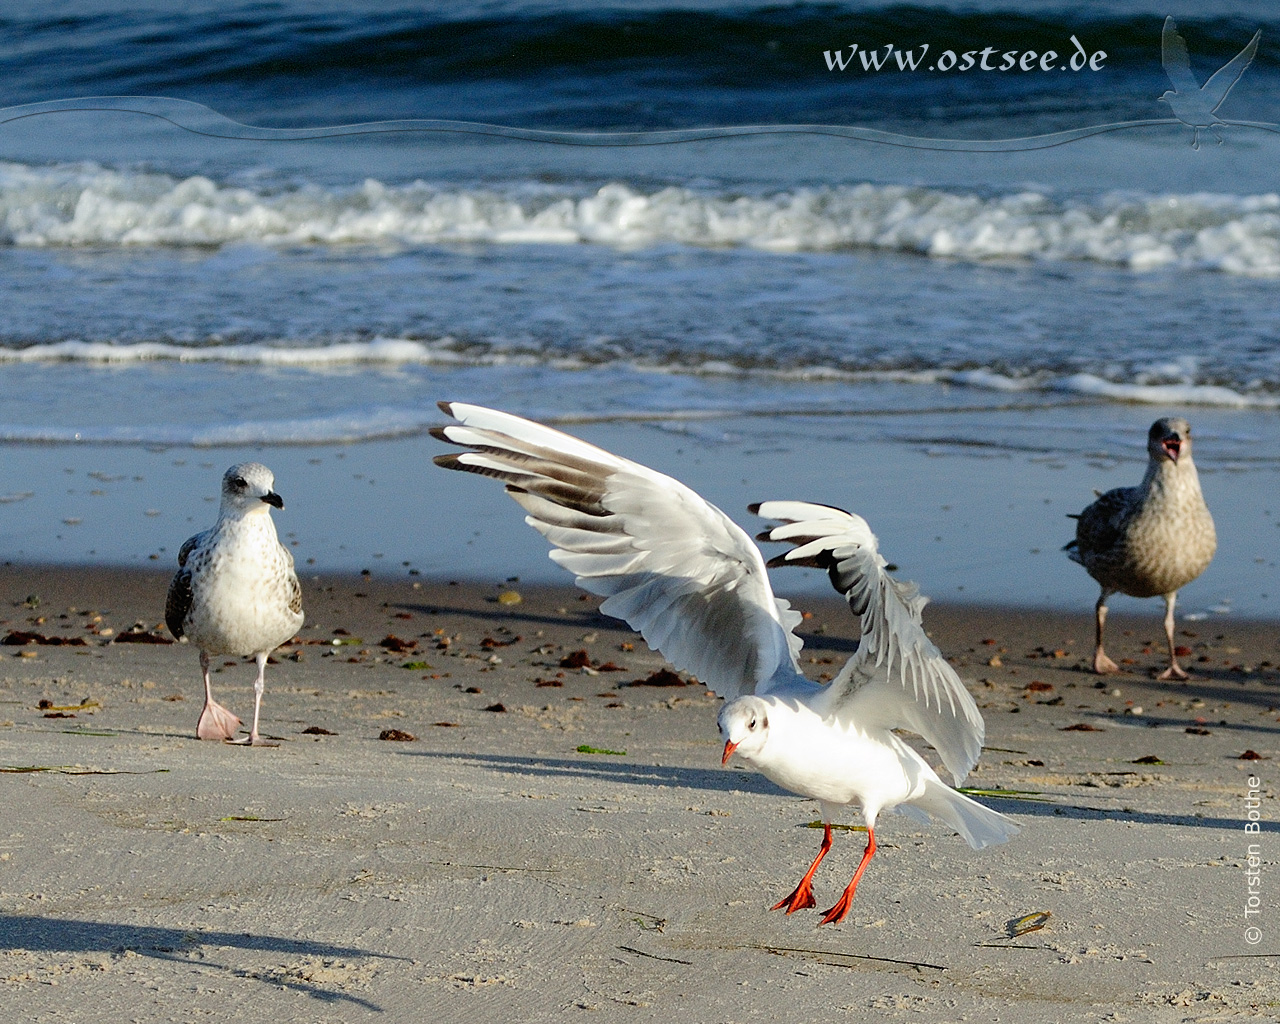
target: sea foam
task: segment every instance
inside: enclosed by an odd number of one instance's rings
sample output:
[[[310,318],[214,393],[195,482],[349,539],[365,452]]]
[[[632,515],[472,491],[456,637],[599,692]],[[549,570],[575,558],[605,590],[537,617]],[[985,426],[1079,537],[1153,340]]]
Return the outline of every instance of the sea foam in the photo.
[[[524,182],[468,187],[413,183],[393,186],[370,179],[347,189],[308,184],[252,188],[217,183],[209,178],[115,170],[91,164],[42,167],[0,163],[0,243],[21,246],[217,246],[247,242],[271,245],[422,244],[595,244],[622,247],[674,244],[708,248],[739,247],[782,252],[876,249],[966,260],[1020,259],[1087,261],[1139,271],[1168,267],[1264,277],[1280,276],[1280,195],[1106,195],[1066,200],[1031,191],[993,196],[931,188],[862,184],[796,188],[766,193],[672,187],[645,189],[625,181],[577,189]]]
[[[321,388],[328,413],[274,418],[247,417],[243,422],[151,421],[132,417],[128,423],[94,423],[92,415],[73,426],[30,422],[0,423],[0,442],[232,445],[253,443],[314,444],[348,443],[422,433],[439,419],[431,403],[363,403],[353,395],[335,402],[329,375],[345,366],[362,364],[382,369],[422,367],[422,382],[437,381],[437,366],[452,371],[475,367],[508,374],[506,382],[527,378],[530,367],[565,375],[564,386],[573,389],[577,373],[608,376],[636,389],[631,399],[642,404],[602,415],[606,419],[689,419],[714,414],[720,406],[672,406],[669,388],[641,383],[662,376],[751,380],[758,400],[737,410],[754,414],[803,415],[809,406],[793,385],[810,380],[821,386],[892,384],[928,388],[940,385],[1010,395],[1069,395],[1170,408],[1191,406],[1264,410],[1280,409],[1280,393],[1194,383],[1189,368],[1185,380],[1170,382],[1169,366],[1119,382],[1091,373],[1030,372],[1016,375],[990,368],[851,369],[828,364],[740,367],[719,359],[655,361],[629,357],[587,360],[514,351],[484,351],[461,347],[448,338],[432,341],[388,338],[292,348],[283,343],[185,346],[158,343],[110,344],[72,341],[0,350],[0,364],[64,364],[68,373],[93,373],[94,365],[144,368],[147,363],[162,362],[259,368],[266,374],[283,367],[292,372],[292,389]],[[818,406],[825,416],[831,407]]]

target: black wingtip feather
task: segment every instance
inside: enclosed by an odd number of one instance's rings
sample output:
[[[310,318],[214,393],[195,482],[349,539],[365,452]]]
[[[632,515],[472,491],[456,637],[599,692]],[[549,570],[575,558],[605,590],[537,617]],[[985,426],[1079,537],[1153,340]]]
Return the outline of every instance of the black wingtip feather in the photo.
[[[787,552],[774,557],[766,563],[766,568],[791,567],[803,567],[825,569],[831,564],[829,559],[825,559],[820,555],[808,558],[789,558]]]
[[[443,400],[437,402],[438,408],[447,415],[455,418],[452,407],[453,403]]]

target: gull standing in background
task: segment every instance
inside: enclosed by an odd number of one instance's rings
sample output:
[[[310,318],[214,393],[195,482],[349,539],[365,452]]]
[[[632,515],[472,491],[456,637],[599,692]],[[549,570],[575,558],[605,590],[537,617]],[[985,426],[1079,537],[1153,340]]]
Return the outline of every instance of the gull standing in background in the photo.
[[[1077,536],[1064,547],[1070,558],[1083,566],[1102,588],[1096,607],[1096,644],[1093,670],[1100,675],[1120,671],[1102,648],[1108,597],[1117,592],[1136,597],[1163,596],[1166,604],[1165,627],[1169,651],[1169,667],[1157,677],[1163,680],[1189,678],[1178,664],[1174,639],[1174,613],[1177,591],[1203,573],[1216,551],[1216,534],[1213,520],[1204,500],[1192,456],[1191,428],[1185,419],[1164,417],[1151,426],[1148,437],[1148,469],[1139,486],[1109,490],[1077,516]]]
[[[852,881],[821,923],[840,922],[847,914],[858,883],[876,849],[874,826],[881,810],[897,809],[918,819],[938,818],[959,832],[975,849],[1004,841],[1020,830],[1013,822],[950,788],[893,729],[909,728],[932,744],[957,783],[974,767],[981,749],[985,726],[973,700],[921,626],[922,599],[914,586],[893,580],[865,521],[842,510],[800,502],[768,502],[752,510],[782,522],[764,537],[798,545],[769,564],[821,566],[861,620],[859,648],[829,686],[806,679],[799,668],[800,638],[793,633],[802,616],[772,593],[762,555],[748,536],[721,511],[676,480],[557,431],[509,414],[457,402],[440,404],[459,423],[432,429],[433,436],[470,450],[436,457],[436,465],[498,478],[528,514],[525,520],[552,543],[551,559],[576,575],[580,587],[605,598],[600,611],[625,620],[675,666],[695,676],[727,701],[718,717],[726,762],[736,753],[774,782],[820,803],[826,827],[820,851],[794,892],[774,906],[789,913],[815,905],[811,880],[832,844],[831,821],[844,806],[858,805],[866,821],[869,841]]]
[[[199,648],[206,700],[197,727],[198,738],[263,745],[258,726],[266,660],[274,649],[293,637],[304,621],[300,587],[291,553],[279,542],[269,509],[284,509],[283,499],[273,490],[274,478],[270,470],[257,462],[234,465],[223,476],[219,516],[213,527],[186,540],[178,555],[179,570],[171,582],[166,601],[166,623],[175,637],[186,637]],[[210,658],[221,655],[255,655],[258,669],[252,730],[246,739],[233,740],[241,719],[213,700],[210,681]]]

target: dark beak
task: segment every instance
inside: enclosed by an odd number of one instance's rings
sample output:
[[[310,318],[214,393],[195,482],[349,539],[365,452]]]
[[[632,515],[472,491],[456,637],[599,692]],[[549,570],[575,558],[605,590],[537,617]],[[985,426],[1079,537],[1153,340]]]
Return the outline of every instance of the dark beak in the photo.
[[[260,498],[263,502],[276,508],[282,510],[284,509],[284,503],[282,497],[273,490]]]
[[[734,752],[738,744],[728,740],[725,745],[722,760],[722,765],[727,763]]]

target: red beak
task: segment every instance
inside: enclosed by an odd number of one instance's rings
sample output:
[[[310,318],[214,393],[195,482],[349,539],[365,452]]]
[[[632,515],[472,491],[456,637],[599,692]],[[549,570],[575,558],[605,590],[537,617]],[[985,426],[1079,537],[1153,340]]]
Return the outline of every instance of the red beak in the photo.
[[[1176,463],[1179,457],[1182,443],[1180,438],[1174,437],[1172,438],[1167,438],[1162,441],[1162,446],[1172,461]]]
[[[733,754],[738,745],[737,743],[728,740],[725,745],[722,760],[722,765],[727,763],[727,762]]]

